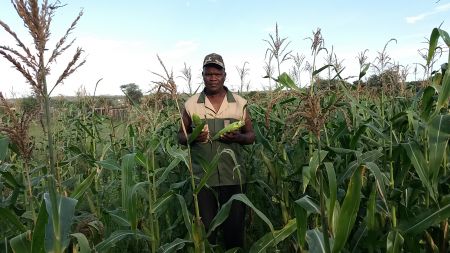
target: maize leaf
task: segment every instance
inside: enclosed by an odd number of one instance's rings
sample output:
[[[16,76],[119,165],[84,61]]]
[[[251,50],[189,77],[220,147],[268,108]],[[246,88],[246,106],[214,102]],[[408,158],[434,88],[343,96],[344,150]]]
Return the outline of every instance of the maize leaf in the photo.
[[[296,221],[295,219],[291,219],[282,229],[272,232],[267,233],[256,242],[253,244],[249,252],[252,253],[256,253],[267,252],[268,248],[274,247],[278,244],[283,241],[296,231]]]
[[[192,117],[192,121],[194,124],[194,128],[191,134],[189,135],[188,140],[188,144],[192,143],[198,136],[203,130],[205,126],[206,122],[206,121],[201,120],[201,119],[198,114],[193,113]]]
[[[402,247],[404,240],[403,236],[397,231],[393,231],[389,232],[387,240],[387,245],[386,245],[388,253],[393,253],[402,252]]]
[[[91,247],[90,249],[89,243],[85,235],[81,233],[74,233],[70,235],[75,238],[77,241],[77,247],[79,247],[79,252],[82,253],[88,253],[92,252]]]
[[[109,237],[101,242],[95,246],[95,251],[97,252],[101,252],[106,251],[111,248],[115,246],[118,242],[126,238],[127,238],[131,237],[137,239],[143,239],[149,241],[150,241],[150,237],[147,236],[140,231],[139,230],[135,231],[127,230],[118,230],[114,232],[109,236]]]
[[[27,231],[18,235],[14,237],[10,240],[10,245],[14,253],[30,252],[31,250],[31,244],[30,239],[29,241],[31,231],[29,230],[27,230]]]
[[[332,252],[335,253],[339,252],[343,249],[348,238],[350,234],[356,219],[361,199],[360,197],[360,193],[362,186],[362,168],[360,167],[354,172],[352,177],[348,186],[347,192],[343,202],[336,226],[336,231],[335,235],[333,248]]]
[[[38,217],[32,233],[31,248],[31,253],[38,253],[45,252],[45,228],[46,224],[48,221],[48,216],[46,208],[45,202],[46,201],[42,200],[38,215]]]
[[[177,252],[185,247],[185,244],[193,243],[189,240],[181,239],[180,238],[176,238],[175,240],[170,243],[165,244],[161,246],[158,250],[158,252],[162,252],[166,253]]]

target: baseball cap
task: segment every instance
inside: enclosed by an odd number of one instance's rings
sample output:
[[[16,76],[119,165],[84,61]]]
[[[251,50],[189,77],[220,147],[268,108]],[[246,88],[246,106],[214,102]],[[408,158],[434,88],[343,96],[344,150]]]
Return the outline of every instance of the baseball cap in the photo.
[[[203,67],[210,64],[214,64],[219,66],[223,68],[225,68],[225,67],[222,56],[219,56],[221,55],[215,53],[211,53],[211,54],[206,55],[203,62]]]

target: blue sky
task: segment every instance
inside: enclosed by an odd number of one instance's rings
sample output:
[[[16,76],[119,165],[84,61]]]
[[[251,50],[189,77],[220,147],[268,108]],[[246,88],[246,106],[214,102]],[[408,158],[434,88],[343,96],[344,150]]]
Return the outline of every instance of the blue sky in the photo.
[[[53,95],[73,95],[82,87],[92,96],[97,79],[103,78],[97,89],[97,94],[121,94],[120,85],[135,82],[145,93],[153,87],[151,82],[160,80],[152,72],[163,73],[156,56],[160,56],[169,70],[173,70],[175,76],[180,76],[184,63],[191,67],[195,88],[201,84],[201,62],[206,54],[216,52],[224,57],[227,73],[226,85],[235,90],[240,86],[236,66],[242,67],[246,61],[249,72],[245,82],[250,82],[250,89],[266,89],[268,84],[264,76],[265,53],[268,45],[265,41],[273,33],[277,22],[280,36],[290,42],[288,50],[305,56],[305,61],[311,62],[310,41],[304,39],[312,36],[312,32],[320,27],[328,51],[332,47],[338,59],[343,60],[344,76],[359,75],[356,55],[368,48],[368,61],[372,62],[390,39],[395,38],[397,43],[389,43],[388,52],[395,62],[412,67],[414,63],[424,63],[416,51],[427,46],[423,43],[429,36],[432,29],[442,24],[442,28],[450,33],[450,1],[421,0],[375,1],[303,1],[286,0],[282,1],[194,0],[113,1],[109,0],[61,0],[67,5],[57,11],[53,20],[52,39],[48,45],[51,49],[82,8],[85,12],[71,38],[77,38],[73,48],[79,46],[85,50],[86,64],[55,90]],[[24,96],[32,93],[21,76],[13,70],[5,59],[0,58],[0,91],[9,96]],[[0,18],[28,42],[28,35],[9,0],[0,0]],[[59,59],[58,64],[53,67],[49,82],[56,79],[68,60],[69,54]],[[0,29],[0,45],[14,45],[8,34]],[[184,79],[175,78],[180,91],[187,91]],[[293,66],[293,61],[287,61],[280,67],[287,72]],[[319,56],[318,68],[326,55],[324,50]],[[304,71],[302,84],[306,84],[308,73]],[[411,73],[407,79],[415,79]]]

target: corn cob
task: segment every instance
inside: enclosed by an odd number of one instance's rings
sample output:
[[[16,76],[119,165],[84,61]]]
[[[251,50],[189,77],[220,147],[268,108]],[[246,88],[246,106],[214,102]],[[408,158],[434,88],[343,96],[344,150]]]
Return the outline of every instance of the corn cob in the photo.
[[[235,131],[241,128],[245,124],[243,120],[239,120],[239,121],[234,122],[228,125],[222,129],[218,132],[214,136],[211,140],[213,141],[218,139],[224,135],[224,134]]]
[[[205,131],[205,126],[207,131],[207,128],[206,121],[202,120],[198,114],[193,113],[192,117],[192,121],[194,125],[194,128],[191,134],[189,135],[188,140],[188,144],[192,143],[198,136],[202,131]]]
[[[195,127],[196,127],[202,124],[202,120],[201,120],[200,116],[195,113],[193,113],[192,118],[192,122],[193,122]]]

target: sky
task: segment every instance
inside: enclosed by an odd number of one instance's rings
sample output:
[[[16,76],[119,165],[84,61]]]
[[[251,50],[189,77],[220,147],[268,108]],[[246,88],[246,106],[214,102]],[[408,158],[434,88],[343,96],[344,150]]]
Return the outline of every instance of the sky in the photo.
[[[52,96],[75,96],[78,90],[90,95],[115,95],[122,95],[120,85],[136,83],[145,94],[156,86],[153,82],[162,80],[156,74],[165,74],[156,56],[159,56],[168,70],[173,72],[179,92],[188,92],[187,82],[181,77],[185,64],[192,69],[192,88],[202,87],[201,71],[203,58],[208,54],[214,52],[222,55],[226,66],[227,78],[225,85],[234,91],[238,90],[241,83],[237,69],[245,67],[249,70],[244,80],[251,90],[268,89],[269,83],[265,76],[264,67],[267,63],[266,52],[270,35],[275,36],[275,27],[277,23],[280,38],[285,38],[286,51],[305,56],[305,62],[313,63],[310,37],[320,27],[326,50],[321,50],[316,61],[317,68],[324,65],[324,59],[332,50],[345,68],[341,76],[350,77],[359,75],[358,53],[367,50],[368,62],[375,63],[377,55],[391,39],[386,48],[393,62],[410,67],[409,80],[419,79],[412,72],[417,63],[425,63],[417,51],[424,48],[433,28],[440,27],[450,33],[450,0],[391,0],[365,1],[343,0],[339,1],[271,0],[139,0],[127,1],[105,0],[60,0],[65,6],[56,10],[51,27],[51,38],[47,45],[50,52],[80,11],[84,12],[76,28],[68,38],[76,39],[71,48],[52,65],[48,83],[52,87],[78,46],[84,50],[82,57],[87,62],[52,92]],[[5,58],[0,58],[0,92],[9,97],[22,97],[32,95],[30,86]],[[33,47],[28,33],[9,0],[0,0],[0,20],[8,24],[29,47]],[[0,28],[0,45],[15,47],[15,42],[7,32]],[[288,72],[294,64],[291,59],[281,63],[281,72]],[[308,85],[309,72],[301,72],[300,85]],[[371,68],[368,76],[376,70]],[[101,79],[96,89],[95,85]]]

